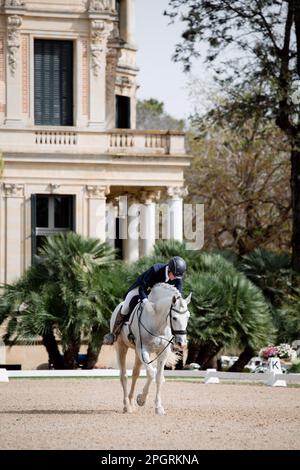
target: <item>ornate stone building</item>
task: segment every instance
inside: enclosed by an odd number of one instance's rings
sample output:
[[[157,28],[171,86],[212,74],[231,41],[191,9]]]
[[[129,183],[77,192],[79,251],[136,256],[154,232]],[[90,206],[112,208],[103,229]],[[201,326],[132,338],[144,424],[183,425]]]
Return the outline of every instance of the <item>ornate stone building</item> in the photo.
[[[20,276],[32,261],[32,257],[45,237],[53,233],[73,230],[87,237],[107,238],[107,222],[112,219],[116,229],[116,241],[112,235],[109,242],[120,248],[123,258],[131,261],[150,252],[155,242],[155,201],[166,201],[173,214],[169,229],[170,238],[182,239],[182,199],[185,193],[183,171],[189,164],[184,145],[184,136],[181,132],[149,131],[135,131],[135,110],[137,82],[136,49],[134,38],[134,0],[0,0],[0,151],[3,155],[4,171],[0,186],[0,282],[11,282]],[[120,233],[128,228],[123,225],[119,201],[126,194],[131,201],[144,202],[143,224],[146,237],[142,240],[121,237]]]

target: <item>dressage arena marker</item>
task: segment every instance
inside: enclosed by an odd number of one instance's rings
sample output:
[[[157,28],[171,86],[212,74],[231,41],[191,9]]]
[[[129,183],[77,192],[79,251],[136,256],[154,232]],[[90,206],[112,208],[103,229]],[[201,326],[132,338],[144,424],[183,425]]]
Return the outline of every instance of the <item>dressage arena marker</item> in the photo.
[[[278,376],[282,374],[282,370],[279,358],[270,358],[269,363],[269,370],[268,374],[267,385],[277,387],[287,387],[286,380],[280,378],[279,380]]]
[[[218,377],[216,369],[207,369],[205,378],[204,383],[207,384],[217,384],[220,382]]]
[[[2,369],[1,367],[0,372],[0,382],[9,382],[8,374],[6,369]]]

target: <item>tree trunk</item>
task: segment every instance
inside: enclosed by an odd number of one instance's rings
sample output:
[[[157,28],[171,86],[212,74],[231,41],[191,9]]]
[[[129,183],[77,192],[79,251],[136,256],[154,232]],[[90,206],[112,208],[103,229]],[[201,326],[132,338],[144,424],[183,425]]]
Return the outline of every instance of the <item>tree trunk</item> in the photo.
[[[105,333],[106,329],[101,326],[96,325],[92,329],[92,336],[88,346],[86,363],[85,364],[83,368],[86,369],[93,369],[95,366],[97,362],[98,358],[102,345],[102,340],[103,336]]]
[[[49,369],[53,364],[54,369],[64,369],[64,362],[62,357],[59,351],[57,343],[54,335],[52,331],[51,333],[44,334],[42,337],[43,341],[43,345],[44,345],[47,351],[49,359]]]
[[[224,344],[216,344],[212,341],[207,341],[200,350],[197,357],[197,361],[200,365],[202,370],[209,368],[210,362],[218,353],[222,348]]]
[[[228,372],[242,372],[244,368],[248,363],[253,356],[255,356],[255,352],[251,347],[247,346],[246,346],[242,353],[240,355],[238,359],[228,370]]]
[[[197,361],[197,357],[199,353],[200,347],[201,346],[191,343],[189,343],[188,348],[188,353],[186,361],[186,365],[187,364],[195,363]]]
[[[90,344],[87,351],[87,356],[86,361],[83,368],[86,369],[93,369],[95,366],[97,362],[100,351],[101,350],[102,342],[101,343],[96,349],[92,348],[90,348]]]
[[[297,144],[295,144],[292,150],[291,155],[291,187],[292,207],[293,217],[292,240],[292,267],[296,272],[300,273],[300,138]]]
[[[80,342],[77,338],[77,340],[73,340],[73,341],[65,351],[64,354],[64,358],[65,368],[68,369],[77,369],[78,367],[78,355],[80,347]]]

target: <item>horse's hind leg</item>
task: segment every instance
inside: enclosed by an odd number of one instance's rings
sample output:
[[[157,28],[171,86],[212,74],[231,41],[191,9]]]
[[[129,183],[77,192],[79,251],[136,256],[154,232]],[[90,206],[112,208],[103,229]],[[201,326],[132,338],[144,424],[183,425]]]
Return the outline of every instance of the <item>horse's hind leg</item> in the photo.
[[[150,355],[146,352],[144,351],[143,357],[145,364],[147,376],[147,380],[142,392],[142,393],[137,396],[137,402],[139,406],[143,406],[145,404],[149,391],[150,386],[153,380],[155,379],[156,371],[152,365],[147,363],[150,362]]]
[[[132,380],[131,387],[129,395],[130,406],[131,405],[133,409],[134,407],[134,403],[133,396],[134,398],[134,393],[136,382],[139,376],[142,363],[140,359],[136,353],[135,358],[135,362],[132,374]]]
[[[126,356],[128,349],[128,347],[118,341],[116,345],[117,350],[117,354],[120,371],[120,379],[123,390],[123,406],[124,404],[123,413],[127,412],[131,413],[132,412],[132,408],[129,401],[127,387],[127,381],[126,360]]]

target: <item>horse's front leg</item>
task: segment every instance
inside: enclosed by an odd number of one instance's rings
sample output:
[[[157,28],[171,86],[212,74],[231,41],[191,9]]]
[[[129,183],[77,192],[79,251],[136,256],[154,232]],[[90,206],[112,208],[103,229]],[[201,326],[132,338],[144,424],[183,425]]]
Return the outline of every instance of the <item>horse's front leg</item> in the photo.
[[[135,357],[135,361],[133,370],[132,375],[132,380],[131,387],[129,395],[129,399],[132,409],[134,409],[134,403],[133,396],[134,398],[134,393],[136,382],[139,376],[142,363],[137,353],[136,353]]]
[[[139,351],[139,355],[142,362],[144,362],[146,370],[147,376],[146,384],[145,385],[143,389],[142,393],[137,396],[137,402],[139,406],[143,406],[145,404],[149,391],[150,386],[152,382],[155,378],[156,373],[156,369],[151,365],[153,364],[149,364],[150,360],[150,355],[148,352],[144,351],[143,352]]]
[[[128,412],[130,413],[133,411],[129,400],[127,388],[127,381],[126,360],[126,356],[128,349],[128,347],[118,341],[116,345],[117,350],[117,354],[120,372],[120,380],[123,390],[123,404],[124,406],[123,411],[124,413]]]
[[[161,386],[164,381],[164,367],[166,363],[167,358],[167,354],[165,354],[156,362],[158,362],[156,378],[156,387],[155,406],[155,410],[156,414],[160,415],[164,415],[165,411],[162,405],[160,392],[161,390]]]

